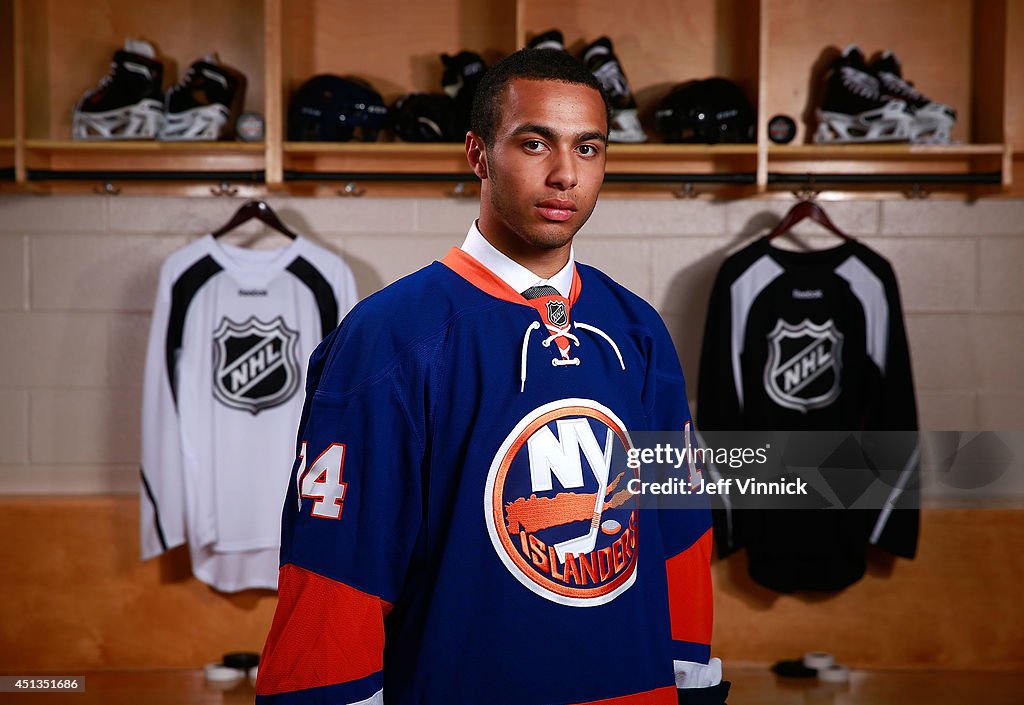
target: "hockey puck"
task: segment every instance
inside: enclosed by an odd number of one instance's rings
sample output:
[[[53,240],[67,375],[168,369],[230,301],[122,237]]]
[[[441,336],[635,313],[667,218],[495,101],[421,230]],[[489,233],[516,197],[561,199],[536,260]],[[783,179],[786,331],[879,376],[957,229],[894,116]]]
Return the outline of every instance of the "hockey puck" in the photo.
[[[223,654],[223,665],[232,668],[246,671],[258,665],[259,661],[259,654],[252,652],[232,652]]]
[[[838,665],[832,665],[818,671],[817,675],[820,681],[832,683],[843,683],[848,682],[850,677],[849,670],[846,666]]]
[[[796,124],[794,120],[786,115],[779,114],[770,119],[768,125],[768,135],[770,140],[777,144],[787,144],[793,140],[796,134]]]
[[[803,660],[803,665],[810,669],[819,670],[825,669],[830,667],[835,663],[833,655],[827,652],[815,651],[804,653]]]
[[[800,660],[784,660],[778,662],[772,666],[771,670],[781,677],[792,678],[814,678],[817,674],[816,670],[808,667]]]
[[[229,683],[241,680],[246,674],[244,670],[228,667],[222,664],[216,663],[211,663],[204,666],[203,670],[207,681],[211,683]]]
[[[259,142],[263,140],[265,135],[265,122],[262,116],[256,113],[243,113],[237,118],[235,126],[235,133],[240,140],[247,142]]]

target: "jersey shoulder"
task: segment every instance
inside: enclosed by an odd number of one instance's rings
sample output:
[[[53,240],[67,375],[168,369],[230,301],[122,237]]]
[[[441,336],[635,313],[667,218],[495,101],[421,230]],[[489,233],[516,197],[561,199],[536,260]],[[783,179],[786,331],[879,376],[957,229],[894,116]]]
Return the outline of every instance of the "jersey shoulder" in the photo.
[[[440,344],[456,321],[473,311],[503,303],[478,290],[444,265],[437,261],[389,285],[359,302],[348,314],[340,326],[326,338],[314,356],[320,355],[324,359],[326,371],[341,370],[346,381],[342,386],[347,388],[382,374],[400,364],[422,369],[435,355]]]

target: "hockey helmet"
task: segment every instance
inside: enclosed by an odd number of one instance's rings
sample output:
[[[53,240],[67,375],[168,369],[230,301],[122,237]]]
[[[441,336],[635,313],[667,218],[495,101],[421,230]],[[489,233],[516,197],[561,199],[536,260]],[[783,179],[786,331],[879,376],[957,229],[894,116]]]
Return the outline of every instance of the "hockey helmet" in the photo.
[[[711,144],[722,143],[748,143],[754,141],[756,114],[752,105],[738,85],[724,78],[710,78],[703,80],[693,80],[679,85],[672,89],[661,102],[655,114],[656,128],[666,142],[699,143]]]
[[[288,139],[294,141],[349,141],[354,138],[361,141],[375,141],[380,130],[387,126],[389,111],[380,94],[366,82],[352,77],[343,78],[335,75],[321,74],[307,80],[293,95],[289,109]]]
[[[412,142],[461,142],[465,134],[459,134],[456,128],[456,111],[455,102],[450,96],[440,94],[413,93],[402,97],[395,103],[394,111],[395,130],[401,140]]]

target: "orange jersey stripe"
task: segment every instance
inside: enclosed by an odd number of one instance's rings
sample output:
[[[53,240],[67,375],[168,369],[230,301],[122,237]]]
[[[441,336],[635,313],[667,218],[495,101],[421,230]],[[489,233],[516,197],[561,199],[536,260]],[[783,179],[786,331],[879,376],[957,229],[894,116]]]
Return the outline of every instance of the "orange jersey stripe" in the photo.
[[[711,579],[709,568],[712,548],[712,530],[708,529],[695,543],[685,550],[666,561],[669,599],[671,635],[674,640],[710,644],[713,624],[713,603]]]
[[[594,701],[590,701],[574,704],[577,705],[677,705],[678,701],[677,689],[673,686],[668,686],[635,694]]]
[[[453,247],[440,262],[478,288],[491,295],[506,301],[526,305],[535,306],[477,260],[460,248]],[[568,301],[570,306],[578,299],[581,289],[581,281],[574,266],[573,271],[573,277]]]
[[[279,586],[280,598],[261,659],[256,689],[258,694],[267,695],[328,685],[356,680],[381,671],[383,666],[384,630],[383,619],[393,606],[377,597],[291,564],[286,564],[280,569]]]

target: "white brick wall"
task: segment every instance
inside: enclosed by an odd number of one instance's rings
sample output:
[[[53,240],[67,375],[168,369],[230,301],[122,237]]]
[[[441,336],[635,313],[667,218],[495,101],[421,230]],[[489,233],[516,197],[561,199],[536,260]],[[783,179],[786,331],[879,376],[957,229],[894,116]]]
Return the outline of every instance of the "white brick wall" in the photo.
[[[64,197],[0,196],[0,494],[63,493],[135,493],[142,366],[157,271],[164,257],[193,238],[226,222],[240,201],[208,198]],[[1024,201],[894,201],[842,201],[824,204],[835,223],[891,259],[901,284],[923,429],[1024,429]],[[725,256],[774,224],[789,205],[784,201],[734,201],[602,200],[576,242],[577,258],[600,267],[661,310],[677,344],[694,397],[708,291]],[[477,210],[476,201],[461,199],[275,199],[270,201],[288,226],[339,252],[352,267],[363,296],[415,270],[459,244]],[[231,237],[233,242],[272,247],[281,241],[254,223]],[[812,224],[796,231],[815,246],[833,242]]]

